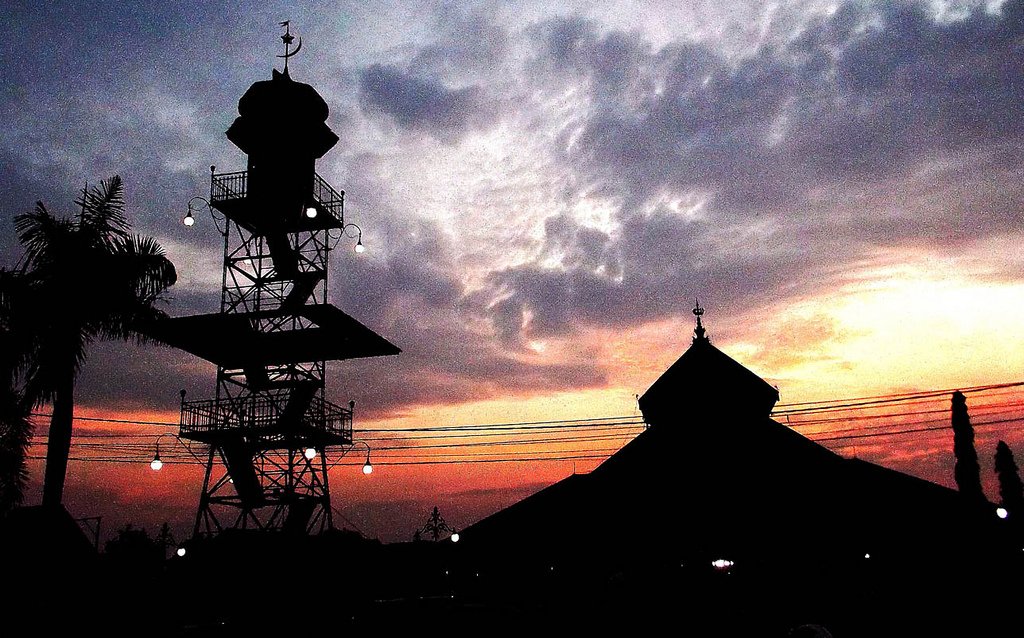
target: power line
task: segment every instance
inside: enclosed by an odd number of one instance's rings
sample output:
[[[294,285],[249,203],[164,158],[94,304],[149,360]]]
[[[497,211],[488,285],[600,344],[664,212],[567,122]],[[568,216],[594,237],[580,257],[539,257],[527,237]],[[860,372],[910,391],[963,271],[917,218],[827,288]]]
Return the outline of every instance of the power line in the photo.
[[[789,403],[778,403],[777,407],[789,408],[801,406],[856,402],[878,399],[887,399],[901,397],[918,397],[926,395],[944,395],[959,391],[965,394],[990,390],[1024,386],[1024,382],[1008,382],[997,384],[991,384],[959,388],[951,388],[943,390],[934,390],[887,394],[852,398]]]
[[[824,437],[810,439],[816,441],[825,441],[879,437],[924,432],[946,430],[950,429],[950,425],[942,425],[933,427],[904,430],[892,432],[862,434],[856,435],[848,435],[833,437]],[[973,423],[972,427],[978,427],[1006,423],[1020,422],[1022,420],[1018,418],[1016,419],[1004,419],[992,421]]]
[[[449,464],[468,463],[508,463],[582,459],[605,459],[620,448],[590,448],[569,451],[569,455],[556,449],[548,452],[527,450],[520,452],[493,453],[437,454],[430,455],[434,460],[401,461],[396,459],[419,458],[423,455],[382,455],[389,460],[378,464],[387,466],[400,465]],[[916,428],[887,432],[812,438],[816,442],[828,441],[857,440],[945,430],[950,426],[943,425],[934,427]],[[147,461],[149,456],[87,456],[85,457],[68,457],[72,461],[118,463],[141,463]],[[183,454],[169,453],[164,456],[165,463],[194,465],[196,462]],[[980,427],[1020,422],[1020,418],[978,422],[973,425]],[[357,466],[362,464],[355,462],[334,462],[337,466]],[[43,460],[44,456],[29,456],[30,459]],[[557,454],[560,456],[536,456],[539,454]],[[466,458],[469,457],[496,457],[500,458]],[[520,456],[527,454],[533,456]]]
[[[642,417],[633,415],[621,416],[480,424],[471,424],[407,428],[365,428],[358,431],[383,433],[458,432],[470,430],[486,430],[503,431],[511,429],[545,429],[567,427],[587,427],[618,424],[643,424]],[[907,393],[901,393],[825,401],[802,402],[789,404],[779,403],[772,412],[773,416],[792,416],[796,414],[821,413],[859,409],[874,405],[936,401],[957,390],[947,389]],[[176,422],[135,420],[100,417],[77,417],[73,420],[82,421],[175,427],[181,424]],[[1024,386],[1024,381],[968,387],[959,389],[962,393],[972,393]],[[33,413],[32,416],[51,417],[51,413]],[[97,434],[92,436],[118,436]]]
[[[77,421],[104,422],[126,424],[166,426],[180,426],[179,422],[146,421],[136,420],[117,419],[100,417],[92,417],[74,416],[72,420]],[[52,417],[52,413],[31,413],[31,417]]]
[[[501,459],[473,459],[461,461],[453,460],[425,461],[390,461],[379,465],[394,466],[419,465],[445,465],[487,463],[505,463],[558,461],[592,459],[607,459],[607,454],[584,454],[572,456]],[[143,462],[143,459],[79,457],[68,457],[68,461],[85,462],[127,463],[135,464]],[[193,462],[172,460],[164,461],[164,465],[197,465]],[[349,466],[354,468],[362,466],[362,462],[336,463],[337,467]],[[34,455],[26,458],[33,460],[44,460],[45,456]]]
[[[373,449],[378,459],[389,459],[384,465],[395,465],[397,460],[423,457],[417,451],[463,448],[504,448],[504,451],[456,454],[429,453],[441,462],[446,458],[460,458],[467,462],[482,460],[467,457],[502,457],[487,462],[516,462],[550,458],[550,454],[584,454],[591,458],[604,458],[615,449],[580,449],[579,444],[601,441],[622,440],[624,446],[636,429],[645,425],[638,415],[573,419],[401,428],[370,428],[358,431],[392,435],[365,437],[359,440],[390,443]],[[952,390],[935,390],[838,400],[781,404],[772,416],[784,416],[789,427],[824,426],[828,424],[869,421],[890,421],[841,429],[826,429],[804,435],[817,442],[849,441],[935,432],[949,428],[947,424],[913,428],[907,426],[943,423],[942,417],[908,420],[908,417],[949,414],[950,407],[893,412],[899,406],[933,403],[946,399]],[[104,434],[90,432],[75,434],[73,439],[92,439],[97,442],[72,441],[75,448],[100,454],[72,457],[75,461],[118,462],[138,462],[148,459],[151,443],[146,441],[163,435],[142,433]],[[1020,412],[1024,402],[1002,400],[972,406],[972,413],[989,417]],[[962,393],[988,392],[991,397],[1019,393],[995,391],[1024,386],[1024,382],[961,388]],[[173,426],[177,423],[96,417],[75,417],[75,420],[140,425]],[[164,459],[195,463],[182,451],[165,449]],[[988,426],[1020,421],[1020,417],[974,422],[975,426]],[[537,450],[538,446],[570,447],[575,449]],[[827,416],[827,414],[872,411],[868,414]],[[591,434],[577,434],[583,428]],[[37,412],[34,416],[50,416]],[[795,424],[790,417],[799,419]]]

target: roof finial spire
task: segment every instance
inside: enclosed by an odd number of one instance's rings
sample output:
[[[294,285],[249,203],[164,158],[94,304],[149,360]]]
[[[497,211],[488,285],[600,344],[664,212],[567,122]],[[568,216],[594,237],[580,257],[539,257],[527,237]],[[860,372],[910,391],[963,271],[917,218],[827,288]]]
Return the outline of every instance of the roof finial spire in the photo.
[[[286,33],[284,35],[280,36],[284,44],[285,50],[285,54],[276,56],[285,59],[283,74],[288,75],[288,59],[298,53],[302,45],[302,41],[301,36],[294,51],[289,52],[290,45],[296,38],[290,34],[289,21],[285,20],[279,24],[286,29]]]
[[[698,300],[695,297],[695,307],[692,312],[697,317],[697,324],[694,333],[695,335],[693,340],[694,342],[701,341],[707,341],[706,332],[702,325],[701,318],[705,311],[700,305]]]

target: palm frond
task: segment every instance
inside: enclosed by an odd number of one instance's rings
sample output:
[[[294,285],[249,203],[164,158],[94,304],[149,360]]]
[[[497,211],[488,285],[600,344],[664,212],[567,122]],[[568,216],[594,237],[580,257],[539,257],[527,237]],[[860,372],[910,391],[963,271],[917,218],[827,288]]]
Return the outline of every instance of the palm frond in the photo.
[[[177,281],[176,270],[157,241],[150,237],[130,236],[119,240],[101,268],[106,283],[101,292],[102,297],[98,301],[106,310],[94,325],[97,334],[106,338],[126,339],[133,338],[140,343],[149,341],[144,335],[148,326],[166,314],[153,305],[162,300],[164,292]]]
[[[82,194],[76,202],[81,211],[79,217],[79,230],[91,241],[104,246],[111,246],[113,242],[126,236],[130,228],[125,212],[125,205],[123,197],[123,184],[119,176],[115,175],[109,179],[102,181],[100,187],[83,188]]]
[[[23,270],[27,271],[42,267],[56,260],[61,251],[68,248],[75,234],[75,225],[73,220],[58,218],[49,213],[40,200],[33,211],[19,215],[14,218],[14,226],[20,242],[25,248],[25,254],[19,266]]]
[[[118,242],[114,253],[118,256],[119,266],[127,277],[134,285],[134,294],[142,302],[148,305],[160,299],[165,290],[176,283],[177,275],[173,263],[167,258],[164,250],[154,238],[133,235]]]

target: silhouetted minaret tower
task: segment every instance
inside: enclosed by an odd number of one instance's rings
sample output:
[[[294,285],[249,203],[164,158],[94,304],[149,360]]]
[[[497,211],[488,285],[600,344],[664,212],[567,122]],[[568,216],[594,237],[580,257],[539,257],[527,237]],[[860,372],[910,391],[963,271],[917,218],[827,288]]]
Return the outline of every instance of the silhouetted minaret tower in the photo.
[[[239,100],[239,116],[227,131],[227,137],[248,156],[247,171],[216,174],[211,166],[210,207],[223,214],[224,256],[223,284],[220,313],[171,319],[159,329],[161,339],[218,365],[216,399],[182,402],[180,436],[210,445],[194,534],[212,534],[227,528],[250,528],[310,533],[332,527],[326,448],[352,446],[353,402],[344,408],[325,399],[325,361],[396,354],[400,349],[327,302],[328,258],[333,245],[344,235],[343,196],[315,172],[315,162],[339,141],[327,125],[328,105],[311,86],[291,80],[286,62],[301,46],[289,51],[293,36],[285,31],[285,72],[273,71],[271,79],[254,83]]]

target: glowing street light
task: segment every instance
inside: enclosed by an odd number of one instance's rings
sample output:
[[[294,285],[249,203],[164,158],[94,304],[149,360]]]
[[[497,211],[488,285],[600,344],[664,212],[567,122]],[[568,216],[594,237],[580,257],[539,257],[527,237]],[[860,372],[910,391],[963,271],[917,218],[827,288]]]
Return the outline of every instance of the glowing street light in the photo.
[[[187,211],[185,215],[181,220],[184,226],[190,228],[195,225],[197,221],[194,213],[198,212],[204,206],[210,213],[218,229],[222,235],[227,235],[227,224],[222,229],[220,222],[225,221],[225,217],[218,217],[210,201],[200,196],[194,196],[187,203]],[[211,180],[216,166],[211,166]]]
[[[362,243],[361,238],[361,228],[357,225],[353,223],[349,223],[344,226],[342,230],[345,235],[349,237],[357,237],[357,242],[354,249],[356,253],[362,253],[365,251],[365,247]],[[349,229],[353,229],[357,231],[357,235],[354,236],[348,233]]]
[[[160,471],[164,465],[164,463],[160,457],[159,448],[160,441],[163,437],[168,436],[172,437],[181,443],[181,439],[176,434],[165,432],[157,437],[155,447],[155,453],[153,458],[149,465],[153,471]],[[189,452],[195,460],[201,463],[204,461],[196,456],[189,446],[182,443],[185,450]],[[182,398],[182,402],[184,402],[185,391],[183,389],[181,393]]]
[[[712,565],[715,569],[720,570],[726,570],[735,565],[734,561],[722,558],[712,561]]]
[[[304,455],[306,459],[311,460],[315,458],[317,454],[317,450],[313,447],[309,447],[305,449]]]
[[[186,554],[186,549],[183,547],[179,547],[176,551],[176,555],[180,557],[184,557]]]
[[[453,530],[453,531],[450,537],[452,542],[455,543],[459,542],[460,538],[460,536],[458,532]]]
[[[370,475],[373,471],[373,467],[370,461],[370,453],[371,451],[369,445],[364,441],[353,441],[353,445],[357,443],[366,446],[367,450],[366,458],[363,466],[362,471],[364,475]],[[350,410],[354,409],[354,401],[350,403]]]
[[[305,210],[305,214],[307,218],[312,219],[316,218],[318,212],[315,206],[309,205]]]
[[[170,433],[164,433],[157,437],[155,448],[155,454],[153,459],[150,463],[150,468],[154,471],[160,471],[164,464],[160,457],[159,450],[159,441],[165,436],[171,436],[176,438],[174,434]]]
[[[1006,519],[1008,516],[1008,510],[1003,507],[997,507],[995,511],[996,515],[1001,519]]]

